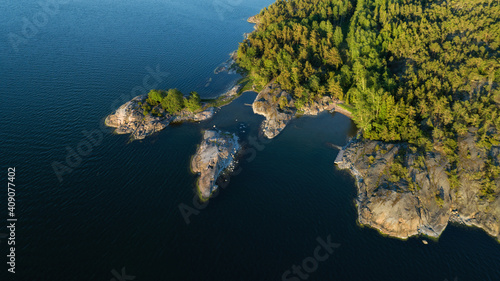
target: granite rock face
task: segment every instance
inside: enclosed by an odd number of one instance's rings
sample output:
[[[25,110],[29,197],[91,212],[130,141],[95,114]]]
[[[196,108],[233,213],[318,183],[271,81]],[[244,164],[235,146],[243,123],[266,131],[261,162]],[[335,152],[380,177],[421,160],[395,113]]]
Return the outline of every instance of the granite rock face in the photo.
[[[218,187],[216,183],[219,176],[233,166],[235,157],[240,149],[239,140],[236,135],[224,132],[213,130],[208,130],[204,132],[202,141],[198,148],[196,153],[193,157],[191,163],[191,168],[193,172],[200,174],[197,184],[200,198],[203,201],[208,200],[212,194]]]
[[[408,145],[403,143],[392,144],[379,141],[366,140],[361,138],[353,140],[340,151],[335,162],[342,169],[349,169],[356,179],[358,192],[356,200],[359,223],[372,227],[387,235],[404,239],[416,235],[422,234],[432,237],[439,237],[450,221],[484,229],[490,235],[500,240],[500,180],[496,178],[497,195],[493,198],[484,198],[480,192],[482,179],[475,177],[483,168],[488,158],[500,165],[500,147],[494,147],[489,151],[477,147],[473,133],[459,140],[460,160],[458,171],[458,186],[452,187],[447,170],[449,165],[447,158],[435,150],[422,155],[410,149]],[[398,172],[393,169],[397,166],[401,167]]]

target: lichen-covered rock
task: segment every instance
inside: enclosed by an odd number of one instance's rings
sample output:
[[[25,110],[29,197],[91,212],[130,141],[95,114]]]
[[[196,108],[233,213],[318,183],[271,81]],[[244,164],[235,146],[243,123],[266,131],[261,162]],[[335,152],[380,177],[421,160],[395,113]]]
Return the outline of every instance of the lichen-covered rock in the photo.
[[[201,200],[208,200],[213,192],[218,188],[216,182],[219,176],[228,168],[232,166],[236,155],[240,148],[238,141],[238,137],[234,134],[213,130],[208,130],[204,132],[202,141],[198,148],[196,153],[192,159],[191,166],[192,171],[200,174],[197,184],[200,197]]]
[[[495,147],[489,152],[478,148],[473,135],[469,135],[458,142],[461,153],[458,170],[458,186],[452,186],[449,178],[448,161],[441,153],[434,151],[423,154],[411,150],[407,144],[402,143],[396,144],[366,140],[361,138],[352,140],[339,154],[335,162],[340,169],[349,169],[356,178],[358,193],[356,201],[360,223],[377,229],[387,235],[405,239],[411,236],[422,234],[433,237],[439,237],[450,221],[478,227],[500,240],[500,195],[500,181],[496,179],[497,193],[493,200],[485,198],[481,193],[482,180],[472,175],[479,173],[489,158],[499,162],[499,148]]]

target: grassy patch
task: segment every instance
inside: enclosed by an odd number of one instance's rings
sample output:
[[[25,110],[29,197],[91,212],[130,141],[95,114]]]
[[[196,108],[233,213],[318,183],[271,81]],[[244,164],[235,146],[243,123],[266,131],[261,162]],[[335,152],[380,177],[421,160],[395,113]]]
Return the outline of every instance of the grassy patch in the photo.
[[[350,105],[344,103],[341,103],[337,104],[339,107],[349,112],[349,113],[353,113],[354,112],[354,108]]]
[[[246,76],[238,80],[237,84],[242,85],[242,87],[239,91],[238,94],[240,94],[247,91],[253,91],[254,81],[248,76]]]
[[[224,94],[216,98],[208,99],[202,99],[202,102],[206,103],[206,104],[205,108],[210,107],[221,107],[230,103],[235,99],[241,95],[239,94],[237,94],[231,97],[229,97]]]

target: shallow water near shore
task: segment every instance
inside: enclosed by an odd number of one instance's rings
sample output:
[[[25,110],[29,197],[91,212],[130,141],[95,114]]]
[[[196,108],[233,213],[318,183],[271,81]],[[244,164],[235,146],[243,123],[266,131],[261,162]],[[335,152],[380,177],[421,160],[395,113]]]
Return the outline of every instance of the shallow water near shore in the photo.
[[[71,1],[60,5],[60,9],[34,37],[14,51],[6,39],[0,47],[0,66],[3,84],[0,107],[0,156],[3,172],[10,166],[16,166],[17,238],[16,280],[109,280],[116,277],[111,271],[124,272],[138,280],[282,280],[283,273],[314,254],[319,238],[341,244],[307,276],[309,280],[500,280],[500,244],[480,230],[450,224],[439,240],[424,245],[417,237],[404,241],[381,236],[373,229],[358,227],[354,202],[356,191],[354,180],[347,171],[340,171],[332,164],[338,152],[330,144],[343,146],[356,131],[353,121],[339,113],[323,113],[316,117],[301,117],[291,121],[285,130],[273,140],[263,140],[258,137],[263,116],[254,115],[250,106],[256,95],[250,91],[218,110],[214,118],[198,123],[186,123],[170,126],[145,140],[130,142],[127,135],[115,135],[105,127],[102,140],[60,183],[51,166],[54,161],[65,163],[69,148],[74,150],[85,137],[82,131],[99,130],[105,116],[120,104],[120,96],[144,84],[144,77],[151,75],[146,67],[170,73],[159,81],[149,78],[148,83],[158,88],[176,87],[185,92],[196,90],[204,97],[212,97],[224,92],[238,79],[238,75],[214,74],[213,70],[237,47],[243,33],[254,29],[244,20],[274,1],[227,1],[225,6],[209,1]],[[187,224],[178,206],[196,207],[195,175],[190,173],[189,162],[205,129],[214,128],[237,133],[248,149],[238,160],[239,174],[229,177],[229,184],[198,213],[190,215]],[[25,0],[1,4],[0,28],[8,32],[21,33],[23,16],[30,18],[40,10],[36,3]],[[0,254],[7,255],[6,243],[2,240]],[[6,202],[6,192],[1,192],[0,201]],[[8,277],[5,265],[0,278]]]

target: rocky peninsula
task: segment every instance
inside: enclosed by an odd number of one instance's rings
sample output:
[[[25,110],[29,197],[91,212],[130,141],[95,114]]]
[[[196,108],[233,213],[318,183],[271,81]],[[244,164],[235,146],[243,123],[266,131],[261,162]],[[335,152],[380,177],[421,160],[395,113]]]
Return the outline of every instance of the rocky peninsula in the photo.
[[[200,174],[197,183],[200,200],[204,201],[208,200],[213,193],[218,188],[217,183],[219,176],[233,166],[235,157],[240,149],[239,140],[235,134],[213,130],[208,130],[204,132],[202,141],[198,148],[196,153],[193,157],[191,163],[191,168],[193,172]]]
[[[159,104],[155,106],[149,111],[145,111],[144,106],[148,97],[147,94],[138,96],[127,102],[121,106],[113,113],[106,117],[105,121],[105,125],[115,128],[115,133],[120,134],[130,134],[133,140],[139,140],[144,138],[167,127],[170,123],[183,122],[196,122],[206,120],[212,117],[215,112],[215,108],[228,104],[238,96],[241,85],[236,85],[219,97],[202,102],[200,110],[192,111],[185,108],[173,114],[168,113]]]
[[[342,169],[349,169],[356,179],[358,193],[356,201],[360,224],[372,227],[384,234],[404,239],[416,235],[424,235],[435,238],[439,237],[449,223],[458,223],[483,229],[490,235],[500,240],[500,197],[486,197],[481,191],[485,183],[482,174],[487,165],[500,165],[500,146],[493,147],[489,150],[479,148],[474,134],[470,132],[467,136],[463,137],[458,144],[460,157],[458,169],[458,186],[453,186],[447,171],[449,163],[446,157],[436,149],[422,154],[412,150],[407,143],[390,143],[368,140],[359,137],[352,140],[340,151],[335,162]],[[496,178],[493,184],[500,188],[500,179]]]
[[[299,107],[298,109],[290,94],[282,89],[278,84],[271,82],[261,91],[258,94],[252,105],[254,113],[265,116],[266,120],[264,120],[261,127],[263,133],[267,138],[271,139],[277,136],[286,126],[290,120],[299,115],[307,115],[314,116],[324,111],[332,111],[340,109],[337,105],[338,101],[329,96],[324,96],[320,99]],[[349,115],[348,111],[343,113]]]
[[[209,107],[197,113],[184,110],[175,115],[168,114],[160,106],[153,108],[159,113],[156,117],[152,113],[144,114],[144,109],[140,106],[147,99],[147,95],[142,95],[134,98],[121,106],[112,114],[106,117],[105,122],[107,126],[116,128],[114,133],[121,134],[130,134],[132,139],[135,140],[143,139],[148,136],[163,129],[173,122],[192,121],[201,121],[211,118],[214,114],[214,107]]]

